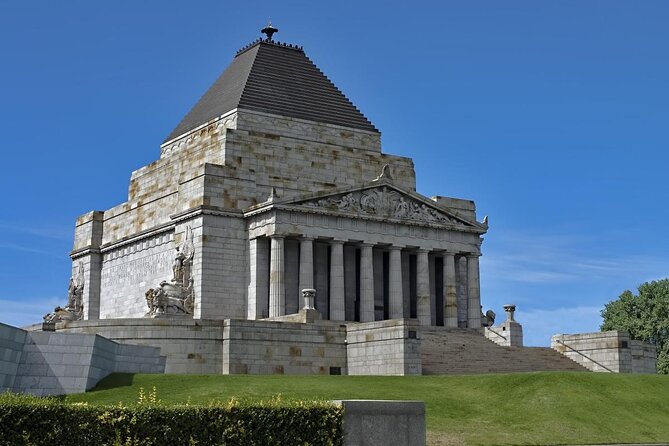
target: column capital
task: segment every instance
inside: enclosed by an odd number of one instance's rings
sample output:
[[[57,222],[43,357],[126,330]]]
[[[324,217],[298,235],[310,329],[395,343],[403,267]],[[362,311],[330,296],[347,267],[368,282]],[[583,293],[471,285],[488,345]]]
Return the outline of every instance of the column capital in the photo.
[[[315,237],[314,236],[306,235],[303,235],[299,236],[299,241],[314,241],[315,239]]]
[[[418,253],[429,253],[432,251],[426,248],[419,248],[415,251]]]
[[[375,243],[365,242],[360,242],[362,243],[358,243],[357,246],[362,247],[375,247],[376,245]]]
[[[346,243],[346,240],[340,239],[330,239],[328,242],[331,244],[342,244]]]
[[[393,245],[389,245],[391,246],[388,246],[388,250],[393,251],[401,250],[404,248],[401,246]]]
[[[481,253],[463,253],[468,259],[471,258],[477,258],[481,256]]]
[[[284,239],[285,237],[285,235],[279,234],[272,234],[268,236],[273,239]]]

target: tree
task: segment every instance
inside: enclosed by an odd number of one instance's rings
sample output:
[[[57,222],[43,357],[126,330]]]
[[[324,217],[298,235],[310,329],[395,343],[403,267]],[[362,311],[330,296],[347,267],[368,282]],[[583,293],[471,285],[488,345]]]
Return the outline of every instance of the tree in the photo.
[[[623,330],[628,332],[633,339],[645,341],[656,345],[658,353],[658,373],[669,374],[669,278],[641,284],[638,288],[638,295],[634,295],[631,291],[627,290],[622,293],[618,299],[607,303],[601,313],[603,318],[602,331],[611,330]]]

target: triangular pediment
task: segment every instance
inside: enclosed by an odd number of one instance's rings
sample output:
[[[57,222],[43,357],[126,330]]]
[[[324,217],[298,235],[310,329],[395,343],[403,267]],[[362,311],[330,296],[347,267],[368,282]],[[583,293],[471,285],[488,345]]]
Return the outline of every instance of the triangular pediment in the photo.
[[[387,181],[379,181],[362,187],[315,195],[308,198],[301,197],[297,199],[280,202],[281,207],[306,208],[332,213],[338,213],[349,214],[364,217],[410,221],[416,223],[424,223],[466,227],[486,230],[481,223],[468,221],[458,216],[452,214],[437,205],[430,199],[414,192],[405,191]]]

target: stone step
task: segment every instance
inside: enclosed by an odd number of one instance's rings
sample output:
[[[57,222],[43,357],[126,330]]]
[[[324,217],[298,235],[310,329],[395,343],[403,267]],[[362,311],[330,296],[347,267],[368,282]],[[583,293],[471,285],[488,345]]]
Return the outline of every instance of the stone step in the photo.
[[[483,336],[482,330],[450,329],[432,327],[421,330],[421,353],[423,374],[462,374],[539,371],[586,371],[588,370],[572,360],[549,348],[537,347],[504,347],[494,343]]]

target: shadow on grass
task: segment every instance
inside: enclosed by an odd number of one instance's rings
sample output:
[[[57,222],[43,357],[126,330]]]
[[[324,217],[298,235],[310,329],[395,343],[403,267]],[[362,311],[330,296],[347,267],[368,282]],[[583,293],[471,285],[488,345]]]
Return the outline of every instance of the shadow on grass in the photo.
[[[96,386],[87,392],[93,392],[111,389],[121,387],[128,387],[133,385],[135,374],[133,373],[112,373],[98,382]]]

